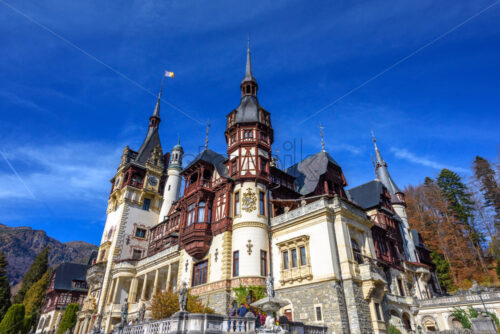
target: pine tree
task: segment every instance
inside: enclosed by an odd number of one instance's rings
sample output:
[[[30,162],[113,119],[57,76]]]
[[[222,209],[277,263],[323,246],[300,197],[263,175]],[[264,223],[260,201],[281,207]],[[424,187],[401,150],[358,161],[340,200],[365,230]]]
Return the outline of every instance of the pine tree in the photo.
[[[9,282],[8,283],[7,273],[6,269],[8,264],[6,260],[5,256],[2,251],[0,254],[0,321],[2,320],[11,304],[10,300],[11,296]]]
[[[443,197],[448,201],[450,214],[454,216],[459,224],[455,227],[458,228],[463,227],[464,235],[468,238],[475,253],[476,265],[480,265],[482,269],[486,274],[487,270],[484,260],[484,256],[482,251],[481,242],[484,241],[484,237],[477,229],[474,222],[474,203],[471,198],[471,194],[466,186],[462,181],[459,175],[447,169],[443,169],[440,173],[436,181],[437,185],[441,190]]]
[[[21,288],[17,294],[14,298],[14,303],[22,303],[24,299],[25,294],[31,287],[35,283],[42,278],[48,267],[48,257],[49,247],[45,247],[38,255],[26,273],[23,279]]]
[[[455,289],[453,285],[450,268],[450,264],[446,261],[444,257],[435,251],[431,252],[431,258],[436,267],[436,272],[440,286],[447,291],[451,291]]]
[[[5,334],[17,334],[23,330],[24,324],[24,316],[25,310],[24,305],[20,304],[13,304],[8,310],[6,314],[0,323],[0,333]]]
[[[23,305],[25,306],[26,319],[28,330],[37,324],[45,298],[46,292],[52,272],[49,268],[45,273],[40,280],[39,280],[34,284],[31,287],[26,293],[23,301]]]
[[[79,305],[76,303],[72,303],[67,306],[67,307],[64,313],[58,328],[57,333],[57,334],[61,334],[65,333],[68,329],[72,329],[75,325],[77,321],[77,313],[79,310]]]

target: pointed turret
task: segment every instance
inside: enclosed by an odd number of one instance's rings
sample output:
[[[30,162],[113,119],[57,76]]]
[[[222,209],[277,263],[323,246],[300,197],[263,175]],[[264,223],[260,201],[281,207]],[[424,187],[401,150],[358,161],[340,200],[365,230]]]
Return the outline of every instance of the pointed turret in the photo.
[[[136,160],[139,162],[144,163],[149,157],[153,149],[158,146],[162,147],[161,146],[158,130],[160,121],[160,107],[162,90],[162,86],[161,86],[157,101],[152,115],[149,119],[149,125],[148,132],[144,141],[138,151]],[[163,86],[163,79],[162,84]]]
[[[246,67],[245,76],[242,81],[241,84],[240,89],[241,87],[242,96],[256,96],[258,87],[257,82],[252,73],[251,58],[250,45],[250,41],[248,41],[247,52]]]
[[[391,177],[387,167],[387,163],[383,159],[377,145],[375,136],[372,133],[372,139],[374,144],[375,150],[376,159],[375,164],[375,173],[377,178],[388,190],[392,196],[392,200],[393,202],[402,200],[400,198],[402,193],[397,186]]]

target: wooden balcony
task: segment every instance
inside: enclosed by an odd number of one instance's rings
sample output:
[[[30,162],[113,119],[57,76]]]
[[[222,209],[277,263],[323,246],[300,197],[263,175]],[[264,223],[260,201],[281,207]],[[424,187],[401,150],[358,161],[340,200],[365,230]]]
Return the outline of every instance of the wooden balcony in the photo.
[[[181,243],[184,248],[189,255],[197,259],[203,258],[209,250],[212,238],[211,224],[206,222],[198,222],[184,228],[181,235]]]

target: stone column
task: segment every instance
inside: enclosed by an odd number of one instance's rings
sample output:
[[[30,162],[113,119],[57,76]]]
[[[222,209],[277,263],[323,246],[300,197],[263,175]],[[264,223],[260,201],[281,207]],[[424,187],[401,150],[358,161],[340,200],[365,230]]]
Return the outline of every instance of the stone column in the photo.
[[[170,265],[172,264],[168,265],[168,268],[166,282],[166,289],[167,291],[170,290],[171,286],[171,269],[172,265]]]
[[[150,295],[151,299],[158,291],[158,282],[159,274],[159,270],[158,268],[155,272],[154,282],[153,287],[153,291],[151,297]]]
[[[128,300],[129,304],[131,304],[135,303],[137,295],[138,281],[138,279],[137,278],[133,278],[131,283],[128,296]]]
[[[115,288],[112,297],[112,304],[118,303],[117,301],[117,297],[120,286],[120,277],[118,277],[115,282]]]
[[[106,303],[104,304],[110,304],[112,300],[111,296],[112,297],[115,286],[115,280],[112,280],[110,284],[110,289],[108,291],[108,295],[106,297]]]
[[[147,274],[148,273],[144,274],[144,278],[141,294],[141,300],[144,301],[146,296],[147,280]]]

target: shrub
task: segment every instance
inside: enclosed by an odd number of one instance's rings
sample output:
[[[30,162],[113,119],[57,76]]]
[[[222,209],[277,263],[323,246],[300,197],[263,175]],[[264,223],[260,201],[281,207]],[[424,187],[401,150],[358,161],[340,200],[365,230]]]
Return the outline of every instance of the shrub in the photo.
[[[0,333],[5,334],[17,334],[23,330],[24,324],[24,317],[25,309],[24,305],[20,304],[13,304],[8,310],[4,317],[0,323]]]
[[[57,334],[62,334],[68,330],[68,329],[72,329],[75,325],[77,321],[77,313],[79,310],[79,305],[76,303],[72,303],[67,306],[60,323],[57,332]]]
[[[179,298],[178,294],[170,290],[154,294],[151,304],[152,318],[156,320],[161,319],[168,318],[180,309],[178,299]],[[187,311],[193,313],[215,313],[215,311],[206,305],[201,302],[197,296],[191,295],[188,291]]]
[[[261,286],[241,286],[233,288],[238,304],[246,303],[246,299],[249,293],[251,292],[253,297],[253,301],[258,300],[263,298],[267,296],[266,289],[265,287]]]
[[[472,325],[469,319],[469,317],[465,310],[461,309],[462,308],[455,307],[452,313],[450,314],[453,316],[461,323],[462,327],[467,329],[471,329]]]
[[[388,334],[401,334],[401,332],[398,328],[391,324],[387,326],[387,330]]]

